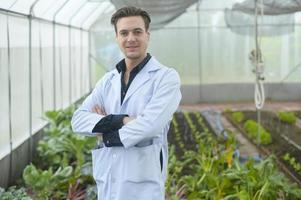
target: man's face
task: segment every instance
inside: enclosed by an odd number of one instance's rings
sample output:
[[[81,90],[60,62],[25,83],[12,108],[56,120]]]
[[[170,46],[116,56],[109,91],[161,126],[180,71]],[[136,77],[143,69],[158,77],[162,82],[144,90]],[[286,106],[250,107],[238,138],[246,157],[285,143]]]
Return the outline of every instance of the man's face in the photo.
[[[118,43],[120,48],[124,54],[126,58],[126,59],[133,60],[141,60],[145,57],[149,39],[149,32],[145,28],[144,19],[140,16],[133,16],[129,17],[124,17],[118,20],[116,26],[116,39]]]

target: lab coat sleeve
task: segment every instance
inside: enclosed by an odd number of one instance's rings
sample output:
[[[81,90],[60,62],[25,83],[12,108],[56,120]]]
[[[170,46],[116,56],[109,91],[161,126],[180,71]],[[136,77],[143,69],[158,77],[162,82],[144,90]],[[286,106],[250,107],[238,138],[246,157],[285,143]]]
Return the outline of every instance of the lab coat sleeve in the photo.
[[[178,73],[173,69],[169,68],[162,77],[151,98],[144,110],[136,119],[125,125],[119,130],[120,139],[126,149],[137,144],[142,141],[146,141],[159,136],[162,132],[165,126],[169,123],[172,118],[174,113],[179,105],[181,99],[180,84],[180,79]]]
[[[72,128],[74,132],[84,135],[90,135],[92,136],[96,134],[91,132],[92,131],[96,124],[105,116],[97,114],[98,113],[92,113],[92,110],[93,106],[97,105],[103,107],[104,107],[103,95],[105,82],[107,78],[108,74],[106,74],[96,85],[96,86],[92,92],[84,101],[81,106],[77,109],[73,115],[71,122]]]

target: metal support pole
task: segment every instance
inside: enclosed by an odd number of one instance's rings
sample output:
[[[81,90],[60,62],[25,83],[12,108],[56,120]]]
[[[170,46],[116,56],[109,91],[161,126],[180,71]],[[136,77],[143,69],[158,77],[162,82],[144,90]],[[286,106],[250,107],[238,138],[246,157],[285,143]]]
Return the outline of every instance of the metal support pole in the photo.
[[[91,42],[92,44],[91,39],[91,32],[89,29],[88,36],[88,63],[89,67],[88,65],[88,70],[89,76],[88,74],[89,82],[89,91],[87,92],[91,92],[92,90],[92,76],[91,72],[92,74],[91,66],[92,68],[91,61]],[[100,7],[101,3],[102,3],[104,2],[100,2],[100,4],[96,7],[95,8],[90,15],[83,19],[86,19],[82,21],[80,26],[83,30],[83,26],[86,21],[92,16],[95,11],[96,13],[96,10]],[[106,10],[105,8],[104,10]]]
[[[202,84],[202,74],[201,57],[201,38],[199,24],[200,26],[200,0],[199,0],[197,4],[197,25],[198,23],[197,28],[197,39],[198,43],[197,41],[198,48],[197,46],[198,52],[198,63],[199,69],[198,67],[199,73],[198,71],[199,77],[200,85]],[[201,90],[201,88],[200,86],[200,90]],[[201,93],[201,91],[199,92]]]
[[[62,109],[63,107],[63,77],[62,62],[62,46],[59,39],[58,43],[60,44],[58,45],[59,47],[58,51],[59,55],[59,72],[60,82],[59,80],[60,86],[60,104]]]
[[[61,7],[56,11],[53,17],[53,107],[55,111],[57,106],[56,103],[56,49],[55,45],[56,41],[55,31],[56,25],[55,20],[57,15],[69,1],[70,0],[65,0],[65,1]]]
[[[31,15],[28,16],[29,22],[29,138],[29,146],[28,151],[29,157],[29,163],[32,159],[32,155],[31,157],[32,151],[32,20]]]
[[[88,40],[88,44],[89,42],[88,47],[88,63],[89,67],[88,65],[89,80],[89,92],[93,91],[92,90],[92,76],[91,72],[92,74],[92,69],[91,69],[92,67],[90,55],[91,55],[91,31],[89,31]]]
[[[12,180],[12,166],[13,168],[12,159],[13,144],[12,133],[12,104],[11,85],[11,63],[10,46],[9,23],[9,17],[7,14],[7,47],[8,51],[7,55],[8,61],[8,109],[9,127],[9,141],[10,147],[9,166],[9,180]]]
[[[72,75],[71,77],[72,73],[72,63],[71,65],[72,60],[71,49],[72,48],[71,41],[71,23],[75,16],[80,12],[82,8],[86,5],[87,1],[85,1],[76,11],[70,18],[68,23],[69,25],[69,30],[68,28],[69,32],[69,102],[71,105],[72,101]]]
[[[80,95],[83,95],[83,35],[81,30],[80,35]]]
[[[39,0],[36,0],[30,7],[28,18],[29,22],[29,77],[28,75],[29,81],[29,136],[28,157],[28,161],[31,162],[32,160],[32,151],[33,147],[32,146],[33,142],[32,141],[32,108],[32,15],[34,7]]]
[[[40,71],[40,75],[41,73],[40,80],[41,97],[41,115],[43,115],[45,111],[44,108],[44,80],[43,76],[44,72],[43,67],[43,55],[42,40],[41,27],[41,23],[39,20],[39,55]]]
[[[72,63],[71,47],[72,49],[71,44],[71,27],[69,27],[68,30],[69,38],[68,36],[69,44],[69,102],[70,106],[72,102],[72,65],[71,61]]]

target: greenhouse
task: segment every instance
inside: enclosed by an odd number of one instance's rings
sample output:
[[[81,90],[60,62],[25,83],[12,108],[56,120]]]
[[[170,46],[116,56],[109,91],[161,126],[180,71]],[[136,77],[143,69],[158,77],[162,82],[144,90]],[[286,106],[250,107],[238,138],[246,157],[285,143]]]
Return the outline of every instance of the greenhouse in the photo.
[[[23,199],[118,200],[301,200],[301,0],[92,0],[0,0],[0,110],[0,200]]]

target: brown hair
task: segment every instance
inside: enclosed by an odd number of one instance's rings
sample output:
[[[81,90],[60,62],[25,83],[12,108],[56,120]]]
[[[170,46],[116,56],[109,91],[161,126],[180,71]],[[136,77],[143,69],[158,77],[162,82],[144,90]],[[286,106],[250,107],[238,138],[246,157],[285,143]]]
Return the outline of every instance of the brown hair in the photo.
[[[143,9],[132,6],[127,6],[119,9],[112,15],[111,20],[111,24],[114,25],[115,31],[116,32],[117,32],[117,28],[116,25],[119,19],[123,18],[124,17],[136,16],[140,16],[143,18],[145,26],[146,31],[147,30],[149,29],[149,25],[151,21],[151,19],[148,13],[144,10]]]

